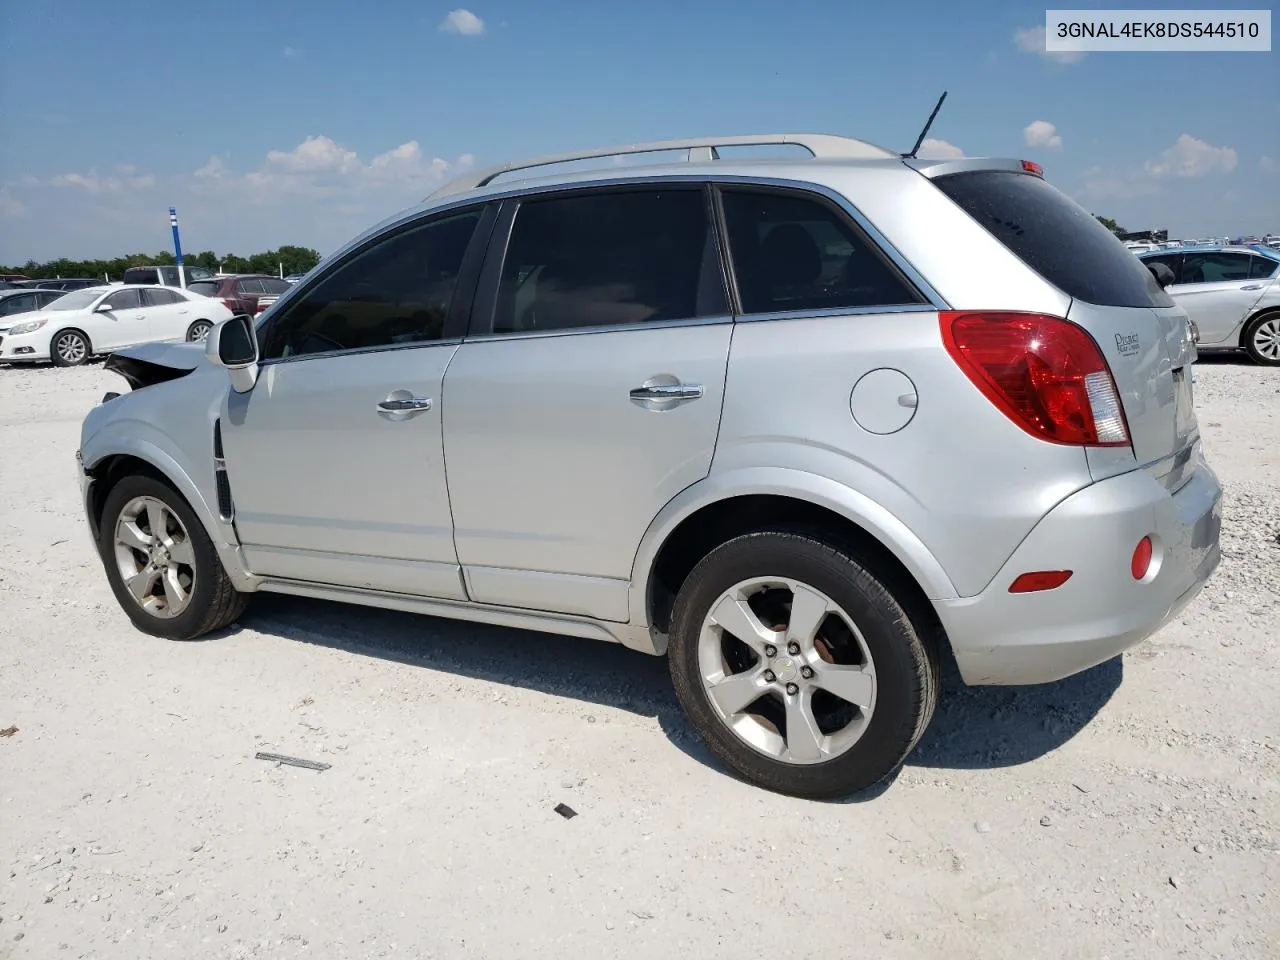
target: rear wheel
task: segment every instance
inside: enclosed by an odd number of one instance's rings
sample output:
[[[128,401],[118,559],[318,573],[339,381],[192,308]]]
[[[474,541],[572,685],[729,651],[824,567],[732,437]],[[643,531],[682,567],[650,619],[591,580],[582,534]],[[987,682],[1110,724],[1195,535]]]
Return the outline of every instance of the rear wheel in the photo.
[[[50,357],[53,364],[62,367],[83,365],[91,355],[91,348],[87,336],[79,330],[70,329],[59,331],[51,340],[51,346]]]
[[[109,582],[121,607],[140,630],[150,634],[176,640],[192,639],[230,624],[244,611],[248,598],[233,587],[203,526],[183,498],[175,490],[154,477],[133,475],[122,480],[108,494],[101,523],[99,549]]]
[[[674,687],[682,706],[711,751],[748,781],[778,792],[817,799],[845,796],[876,784],[896,771],[924,733],[937,701],[937,657],[900,602],[867,563],[808,534],[779,530],[746,534],[717,547],[696,566],[679,591],[673,612],[669,658]]]
[[[1242,344],[1252,360],[1258,364],[1270,366],[1280,366],[1280,312],[1272,312],[1259,315],[1247,324],[1242,335]]]
[[[212,328],[213,324],[206,320],[197,320],[191,324],[188,330],[186,338],[188,342],[195,342],[204,341],[207,337]]]

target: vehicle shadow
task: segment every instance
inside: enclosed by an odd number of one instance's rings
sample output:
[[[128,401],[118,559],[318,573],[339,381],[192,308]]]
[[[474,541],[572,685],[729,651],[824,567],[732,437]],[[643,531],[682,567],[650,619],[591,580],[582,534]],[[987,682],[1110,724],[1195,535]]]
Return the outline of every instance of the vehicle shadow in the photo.
[[[257,596],[241,624],[260,632],[429,670],[526,689],[655,718],[667,739],[687,756],[729,776],[722,764],[710,754],[684,717],[672,690],[665,660],[597,641],[279,595],[264,594]],[[945,769],[974,769],[1013,766],[1033,761],[1065,743],[1088,724],[1119,687],[1124,671],[1119,657],[1060,683],[1025,687],[965,687],[949,655],[943,658],[940,704],[928,731],[907,762],[908,766]],[[853,803],[873,799],[890,786],[886,784],[848,799]]]

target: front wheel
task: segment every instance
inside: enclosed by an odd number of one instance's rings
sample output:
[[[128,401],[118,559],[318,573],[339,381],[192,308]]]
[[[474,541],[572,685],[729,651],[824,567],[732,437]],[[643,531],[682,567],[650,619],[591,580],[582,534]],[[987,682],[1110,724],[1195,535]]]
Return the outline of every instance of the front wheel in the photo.
[[[233,587],[203,526],[184,499],[172,488],[154,477],[134,475],[121,480],[108,494],[100,526],[99,548],[109,583],[119,603],[138,629],[149,634],[176,640],[190,640],[230,624],[244,611],[248,598]]]
[[[1272,312],[1255,317],[1245,328],[1242,335],[1242,343],[1247,353],[1255,363],[1268,366],[1280,366],[1280,312]]]
[[[50,355],[52,363],[56,366],[65,367],[83,365],[91,355],[91,349],[87,336],[78,330],[64,330],[59,332],[52,338]]]
[[[213,324],[206,320],[197,320],[191,324],[188,330],[186,338],[187,342],[197,342],[204,341],[212,329]]]
[[[673,612],[668,661],[678,700],[711,751],[746,780],[777,792],[815,799],[832,799],[861,791],[887,778],[901,766],[929,723],[937,701],[938,671],[936,654],[899,601],[871,567],[838,548],[808,534],[779,530],[742,535],[714,549],[695,567],[679,591]]]

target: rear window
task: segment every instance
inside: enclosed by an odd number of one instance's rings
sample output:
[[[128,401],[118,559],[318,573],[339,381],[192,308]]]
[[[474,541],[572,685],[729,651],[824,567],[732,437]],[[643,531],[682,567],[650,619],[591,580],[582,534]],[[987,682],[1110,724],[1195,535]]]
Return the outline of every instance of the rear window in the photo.
[[[934,184],[1037,273],[1067,295],[1096,305],[1122,307],[1169,307],[1173,302],[1147,269],[1123,244],[1090,213],[1038,176],[1002,171],[970,171],[936,177]]]
[[[216,295],[219,285],[217,281],[197,281],[188,284],[187,290],[197,294],[212,297]]]

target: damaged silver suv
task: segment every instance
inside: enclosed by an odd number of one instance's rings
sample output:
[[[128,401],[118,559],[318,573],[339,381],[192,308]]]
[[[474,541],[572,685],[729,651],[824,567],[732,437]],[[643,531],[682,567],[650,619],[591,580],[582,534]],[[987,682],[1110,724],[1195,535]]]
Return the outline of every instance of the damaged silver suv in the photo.
[[[534,160],[470,174],[341,248],[261,315],[223,321],[202,345],[153,345],[124,351],[109,362],[134,388],[107,398],[85,418],[79,454],[85,509],[112,590],[139,630],[180,640],[230,625],[258,590],[301,595],[608,640],[667,659],[687,716],[717,756],[752,783],[797,795],[829,798],[866,788],[897,770],[929,724],[938,696],[939,656],[949,652],[969,685],[1051,682],[1113,657],[1156,630],[1198,593],[1219,561],[1220,487],[1202,455],[1189,375],[1196,354],[1186,316],[1119,241],[1024,160],[923,160],[840,136],[782,135],[656,143]],[[564,173],[558,162],[675,150],[688,159]],[[786,143],[800,158],[728,160],[719,147]]]

